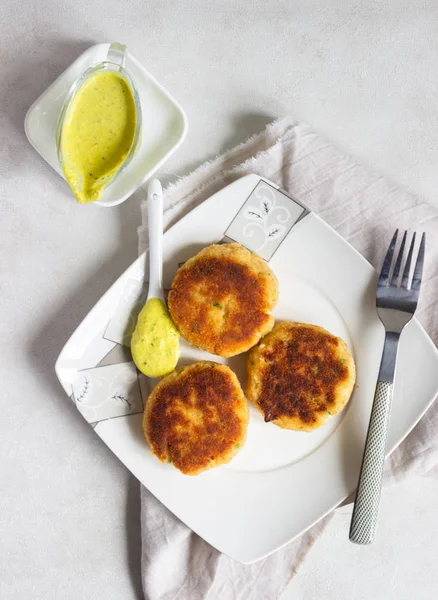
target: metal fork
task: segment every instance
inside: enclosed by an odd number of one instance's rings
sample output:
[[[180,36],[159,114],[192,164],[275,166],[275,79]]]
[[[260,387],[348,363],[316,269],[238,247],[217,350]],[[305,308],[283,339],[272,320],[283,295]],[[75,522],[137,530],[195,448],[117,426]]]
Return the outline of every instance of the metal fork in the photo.
[[[349,537],[352,542],[359,544],[371,544],[374,539],[377,523],[390,414],[399,338],[403,329],[415,313],[419,297],[425,252],[425,233],[423,233],[414,270],[411,287],[408,286],[416,234],[413,235],[400,284],[399,278],[407,236],[407,232],[404,233],[391,278],[390,277],[391,267],[398,234],[397,229],[386,254],[378,282],[376,304],[378,314],[385,328],[385,341],[367,436],[352,518]]]

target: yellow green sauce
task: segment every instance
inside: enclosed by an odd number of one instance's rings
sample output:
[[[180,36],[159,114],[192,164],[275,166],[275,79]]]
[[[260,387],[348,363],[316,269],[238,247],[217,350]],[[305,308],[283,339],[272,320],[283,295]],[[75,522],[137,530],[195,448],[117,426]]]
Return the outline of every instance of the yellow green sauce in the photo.
[[[151,298],[147,302],[140,313],[131,340],[131,350],[133,359],[138,369],[149,377],[162,377],[175,369],[180,353],[179,339],[180,335],[173,322],[165,304],[159,298]]]
[[[135,100],[129,83],[114,71],[101,71],[86,79],[74,97],[67,111],[61,133],[61,149],[64,174],[79,203],[87,203],[99,200],[105,187],[112,181],[127,157],[134,142],[137,118]]]

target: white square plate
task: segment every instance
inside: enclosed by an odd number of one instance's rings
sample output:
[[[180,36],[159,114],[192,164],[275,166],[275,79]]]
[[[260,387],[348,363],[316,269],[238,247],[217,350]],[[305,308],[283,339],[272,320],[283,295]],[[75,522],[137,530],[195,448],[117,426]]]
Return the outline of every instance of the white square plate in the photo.
[[[262,415],[252,407],[247,443],[231,463],[194,477],[184,476],[170,465],[160,463],[150,452],[143,435],[141,414],[132,414],[120,400],[125,397],[138,409],[132,390],[121,390],[121,376],[112,370],[111,380],[101,376],[107,368],[98,365],[119,364],[130,360],[121,344],[127,344],[141,296],[146,290],[142,284],[145,256],[140,257],[116,282],[91,311],[66,344],[56,364],[57,376],[74,402],[73,385],[79,410],[95,428],[96,432],[135,476],[180,519],[216,548],[243,563],[249,563],[262,558],[284,545],[313,525],[352,492],[356,486],[385,334],[375,311],[376,272],[366,260],[316,215],[307,211],[275,186],[255,175],[248,175],[220,191],[180,221],[165,234],[165,287],[169,287],[178,266],[203,247],[230,237],[259,252],[269,261],[280,282],[280,299],[274,315],[278,318],[319,324],[346,340],[354,355],[357,367],[357,384],[348,407],[325,426],[311,433],[287,431],[263,422]],[[438,389],[438,352],[418,321],[413,319],[402,335],[388,446],[389,453],[402,441],[432,403]],[[245,355],[228,359],[214,357],[182,343],[182,364],[201,358],[229,363],[245,384]],[[100,386],[98,391],[90,395],[99,406],[99,412],[87,417],[83,404],[91,385]],[[147,395],[145,380],[139,377],[144,402]]]
[[[136,154],[125,170],[105,190],[100,200],[94,203],[106,207],[118,205],[125,200],[161,166],[176,150],[185,138],[188,128],[186,115],[182,108],[145,68],[131,55],[131,54],[127,54],[126,68],[134,80],[138,90],[142,111],[142,140]],[[58,118],[65,99],[72,85],[90,66],[106,60],[109,44],[103,43],[92,46],[67,68],[33,104],[28,111],[25,120],[25,129],[27,137],[32,145],[57,173],[64,177],[57,155],[56,142],[56,130]]]

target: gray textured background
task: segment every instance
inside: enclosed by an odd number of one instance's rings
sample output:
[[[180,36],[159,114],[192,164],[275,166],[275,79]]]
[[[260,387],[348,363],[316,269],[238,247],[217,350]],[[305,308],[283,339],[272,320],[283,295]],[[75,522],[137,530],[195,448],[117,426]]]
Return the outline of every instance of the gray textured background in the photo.
[[[82,0],[3,0],[0,6],[1,37],[0,134],[1,215],[0,220],[0,304],[2,311],[1,359],[0,474],[0,597],[13,600],[127,599],[140,598],[139,485],[103,445],[65,397],[52,368],[64,342],[100,296],[136,256],[140,192],[122,206],[109,210],[75,204],[64,183],[27,143],[22,125],[26,110],[42,91],[88,46],[101,41],[121,41],[160,80],[187,110],[190,131],[184,145],[160,173],[164,184],[261,129],[271,118],[291,114],[305,120],[340,146],[430,202],[438,204],[438,84],[438,7],[435,1],[384,0],[380,2],[302,1],[267,2],[191,0],[89,3]],[[438,526],[436,516],[437,481],[414,479],[388,491],[383,498],[379,542],[367,550],[347,544],[349,509],[343,508],[282,597],[312,599],[432,598],[438,591],[438,571],[432,566],[437,553]]]

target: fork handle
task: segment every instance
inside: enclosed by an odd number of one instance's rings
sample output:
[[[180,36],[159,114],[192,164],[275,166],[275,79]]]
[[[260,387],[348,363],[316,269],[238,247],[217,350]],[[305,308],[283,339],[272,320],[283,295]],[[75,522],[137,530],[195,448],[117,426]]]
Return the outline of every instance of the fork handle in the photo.
[[[363,459],[351,523],[349,539],[353,542],[359,544],[369,544],[373,542],[376,530],[382,482],[388,429],[393,391],[392,383],[385,381],[378,381],[377,383]]]

